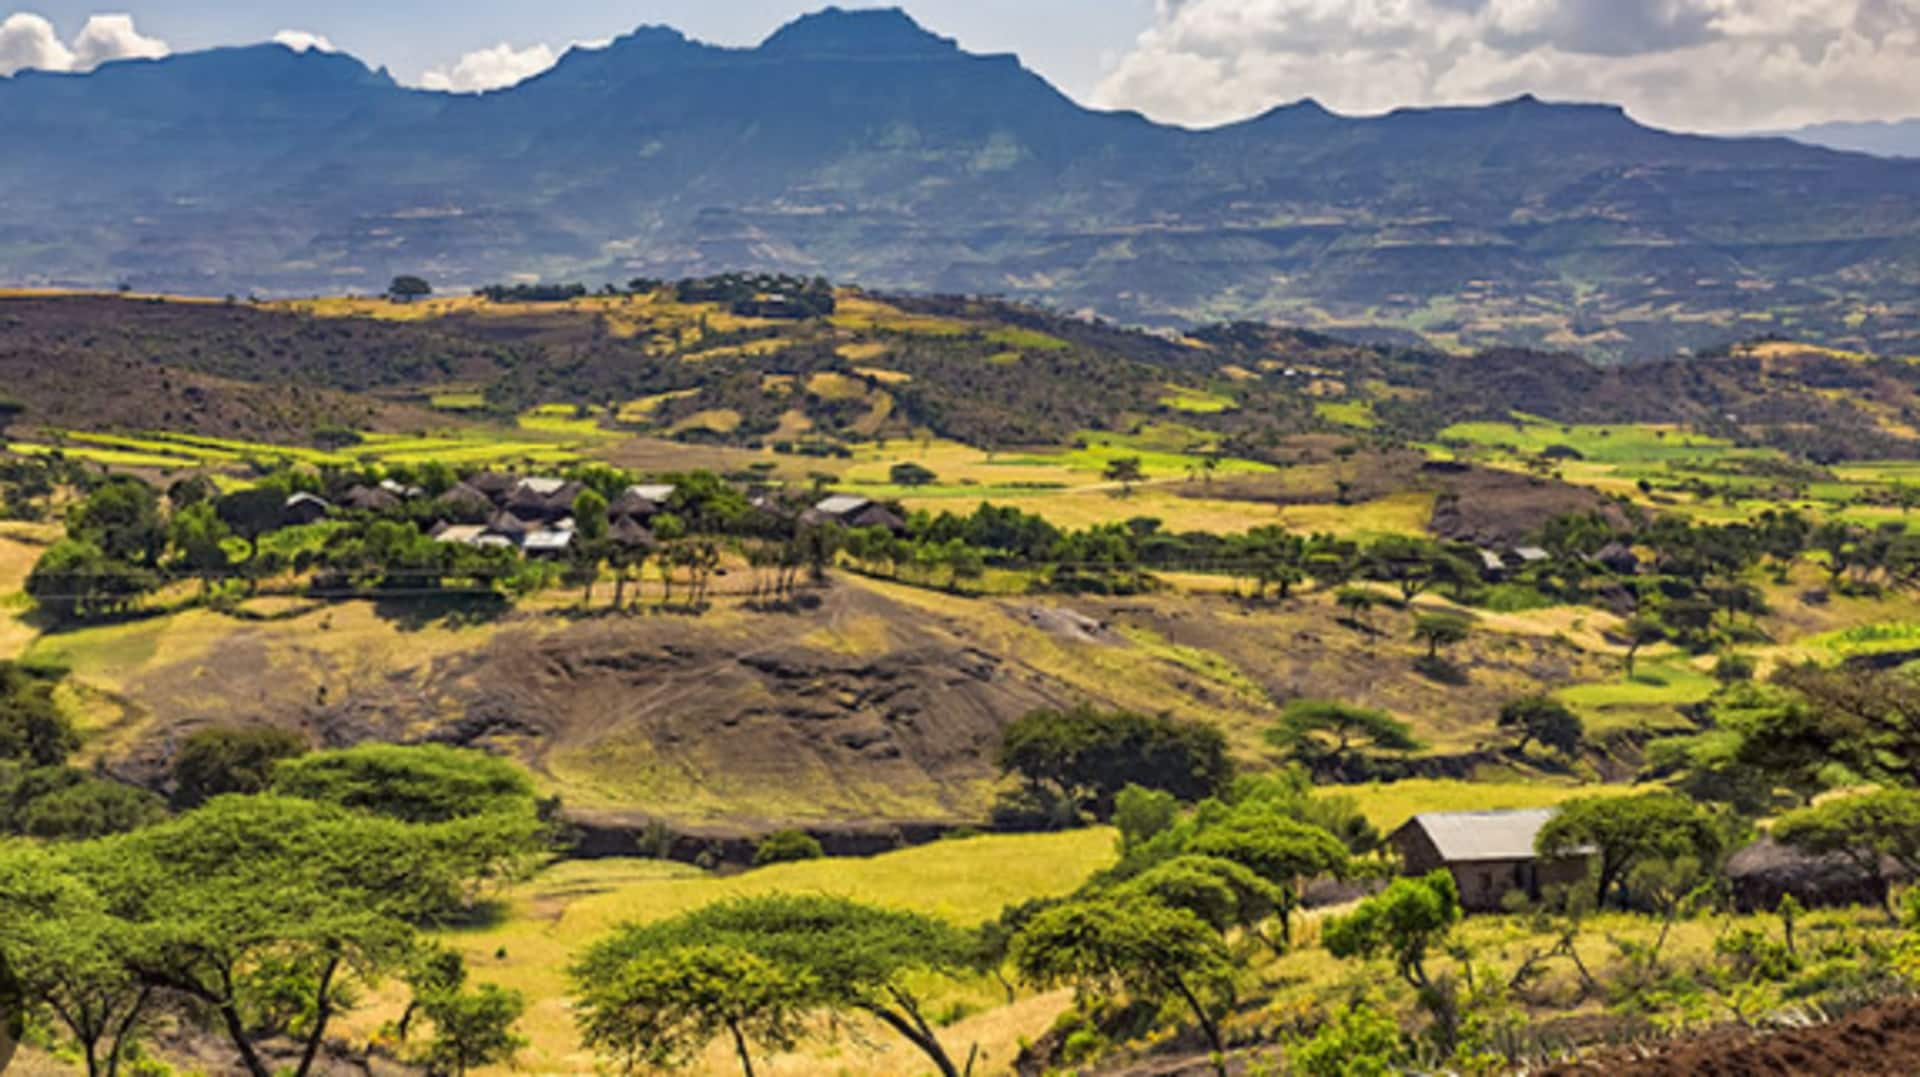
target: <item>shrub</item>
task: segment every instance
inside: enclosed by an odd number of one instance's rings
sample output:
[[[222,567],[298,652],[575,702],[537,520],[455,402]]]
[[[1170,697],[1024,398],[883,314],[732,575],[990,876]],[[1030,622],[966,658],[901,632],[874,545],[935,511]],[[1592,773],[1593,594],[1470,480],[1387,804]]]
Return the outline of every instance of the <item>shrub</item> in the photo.
[[[821,859],[824,855],[824,850],[820,842],[804,832],[797,830],[787,830],[772,834],[760,842],[756,849],[753,862],[757,868],[782,863]]]

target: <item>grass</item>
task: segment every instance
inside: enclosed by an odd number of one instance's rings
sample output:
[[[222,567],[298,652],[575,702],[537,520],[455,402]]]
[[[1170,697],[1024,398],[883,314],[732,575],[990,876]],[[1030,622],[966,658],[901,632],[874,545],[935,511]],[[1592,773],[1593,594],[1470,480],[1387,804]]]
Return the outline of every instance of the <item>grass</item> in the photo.
[[[592,1059],[580,1052],[567,1003],[565,968],[585,946],[623,922],[656,920],[729,898],[769,893],[832,894],[890,907],[910,909],[967,926],[997,916],[1004,906],[1041,896],[1064,895],[1113,860],[1114,835],[1105,829],[1056,834],[950,840],[865,860],[828,860],[788,864],[725,878],[655,861],[601,861],[560,863],[507,895],[504,918],[486,928],[449,934],[445,940],[465,954],[476,979],[521,989],[533,1003],[521,1027],[533,1042],[520,1061],[520,1069],[536,1073],[591,1072]],[[888,1036],[875,1031],[872,1047],[812,1045],[812,1055],[781,1060],[769,1072],[875,1074],[916,1072],[919,1064],[893,1049]],[[950,994],[979,1008],[997,1004],[994,988],[979,984],[937,989],[939,1002]],[[1023,1034],[1038,1034],[1055,1011],[1047,1008]],[[1010,1061],[1013,1035],[990,1049]],[[963,1043],[970,1031],[964,1027],[943,1034]]]
[[[1418,814],[1436,812],[1488,811],[1551,807],[1579,797],[1623,794],[1633,791],[1624,787],[1526,782],[1477,783],[1464,781],[1419,779],[1392,783],[1320,787],[1315,794],[1322,797],[1351,796],[1372,825],[1387,835]]]
[[[1735,449],[1729,441],[1684,431],[1681,427],[1649,424],[1605,425],[1561,425],[1518,415],[1512,423],[1460,423],[1440,432],[1440,440],[1509,451],[1533,457],[1556,445],[1571,448],[1588,461],[1615,464],[1708,460],[1739,455],[1756,455],[1755,451]]]
[[[1323,419],[1334,424],[1362,430],[1373,430],[1378,424],[1371,402],[1337,402],[1330,401],[1317,403],[1314,410]]]
[[[1168,386],[1168,392],[1159,398],[1158,402],[1161,406],[1174,410],[1194,414],[1218,414],[1238,409],[1238,403],[1230,396],[1182,386]]]

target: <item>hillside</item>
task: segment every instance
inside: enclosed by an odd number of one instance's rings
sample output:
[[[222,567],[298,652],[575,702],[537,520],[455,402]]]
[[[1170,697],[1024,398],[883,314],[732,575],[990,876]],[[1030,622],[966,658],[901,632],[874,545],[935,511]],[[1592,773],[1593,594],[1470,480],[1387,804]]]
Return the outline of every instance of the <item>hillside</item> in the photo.
[[[1917,319],[1910,287],[1920,269],[1920,165],[1821,150],[1782,140],[1715,140],[1648,130],[1614,108],[1519,99],[1493,106],[1343,118],[1306,101],[1230,127],[1198,132],[1081,108],[1008,56],[973,56],[896,12],[831,10],[785,27],[751,50],[709,47],[657,26],[567,56],[552,70],[513,89],[470,98],[408,90],[346,56],[262,46],[111,64],[87,76],[23,73],[0,82],[0,119],[16,136],[0,176],[0,276],[12,281],[246,295],[381,290],[395,273],[424,273],[450,291],[517,277],[621,281],[750,267],[830,276],[900,291],[1002,294],[1137,323],[1180,327],[1240,317],[1419,334],[1452,348],[1541,344],[1613,358],[1713,347],[1763,329],[1868,351],[1910,351]]]

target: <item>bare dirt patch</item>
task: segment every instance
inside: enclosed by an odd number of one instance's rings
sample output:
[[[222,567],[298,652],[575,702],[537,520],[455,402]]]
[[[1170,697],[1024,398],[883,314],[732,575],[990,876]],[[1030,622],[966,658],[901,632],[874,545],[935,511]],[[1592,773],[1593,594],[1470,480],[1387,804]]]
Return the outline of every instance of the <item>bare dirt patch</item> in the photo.
[[[1915,1072],[1920,1059],[1920,1001],[1902,1000],[1881,1003],[1829,1025],[1759,1034],[1745,1029],[1727,1029],[1680,1041],[1655,1051],[1615,1050],[1545,1072],[1553,1077],[1794,1077],[1801,1075],[1847,1074],[1851,1077],[1907,1077]]]

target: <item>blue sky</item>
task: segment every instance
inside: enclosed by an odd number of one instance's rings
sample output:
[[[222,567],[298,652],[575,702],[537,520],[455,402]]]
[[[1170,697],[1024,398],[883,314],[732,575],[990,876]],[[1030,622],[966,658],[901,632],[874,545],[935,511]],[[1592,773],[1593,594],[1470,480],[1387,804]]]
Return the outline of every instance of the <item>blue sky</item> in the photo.
[[[1136,109],[1161,120],[1201,125],[1237,120],[1307,96],[1345,113],[1373,113],[1408,105],[1479,104],[1531,93],[1548,99],[1620,103],[1639,120],[1675,129],[1710,131],[1777,130],[1826,121],[1892,119],[1920,114],[1920,0],[901,0],[920,22],[976,51],[1014,52],[1078,100],[1099,107]],[[0,76],[28,67],[81,71],[115,58],[266,40],[289,30],[315,34],[414,85],[467,91],[507,84],[542,70],[572,43],[608,39],[642,24],[664,23],[718,44],[749,45],[826,0],[573,0],[544,4],[515,0],[343,0],[322,4],[256,0],[0,0]]]

